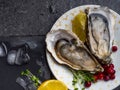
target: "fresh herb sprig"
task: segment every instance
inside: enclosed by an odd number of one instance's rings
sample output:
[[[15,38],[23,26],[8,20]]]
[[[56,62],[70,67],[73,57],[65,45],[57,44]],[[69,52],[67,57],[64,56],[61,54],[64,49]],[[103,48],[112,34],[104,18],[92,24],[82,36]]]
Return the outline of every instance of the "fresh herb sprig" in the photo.
[[[30,81],[33,81],[37,87],[41,84],[41,83],[40,79],[31,73],[30,70],[26,69],[26,70],[21,72],[21,75],[26,76],[32,80]]]
[[[72,83],[75,88],[73,89],[76,90],[77,90],[77,87],[75,86],[77,83],[80,84],[84,84],[86,82],[94,82],[95,81],[94,77],[92,73],[86,71],[82,71],[78,70],[79,71],[73,70],[71,70],[73,75],[73,79]],[[84,90],[84,89],[85,88],[81,89]]]

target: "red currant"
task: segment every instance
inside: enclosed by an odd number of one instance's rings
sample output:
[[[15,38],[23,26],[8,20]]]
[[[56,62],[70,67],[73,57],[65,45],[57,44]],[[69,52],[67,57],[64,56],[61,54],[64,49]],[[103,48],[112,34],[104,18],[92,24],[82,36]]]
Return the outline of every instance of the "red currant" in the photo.
[[[105,75],[101,72],[99,73],[98,74],[98,79],[103,80],[104,76]]]
[[[115,79],[115,74],[112,74],[110,77],[111,80]]]
[[[108,81],[109,80],[109,76],[104,75],[106,76],[104,76],[104,81]]]
[[[116,72],[117,71],[113,70],[112,74],[115,74]]]
[[[91,86],[91,82],[90,81],[86,81],[84,85],[84,86],[88,88],[89,87]]]
[[[112,64],[109,65],[110,68],[114,68],[114,65]]]
[[[111,68],[108,68],[107,71],[108,74],[114,74],[115,72],[115,70]]]
[[[113,52],[117,51],[118,47],[117,49],[117,46],[112,46],[112,50]]]

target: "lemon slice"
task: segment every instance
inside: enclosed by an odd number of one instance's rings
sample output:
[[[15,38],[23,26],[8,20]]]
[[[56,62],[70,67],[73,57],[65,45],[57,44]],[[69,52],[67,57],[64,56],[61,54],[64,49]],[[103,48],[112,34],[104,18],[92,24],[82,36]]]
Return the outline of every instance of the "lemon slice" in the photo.
[[[78,36],[81,41],[85,42],[86,38],[87,22],[87,16],[83,11],[79,11],[81,12],[77,15],[75,17],[72,21],[72,31]]]
[[[38,89],[36,90],[68,90],[67,86],[62,82],[58,80],[48,80],[44,82],[38,87]]]

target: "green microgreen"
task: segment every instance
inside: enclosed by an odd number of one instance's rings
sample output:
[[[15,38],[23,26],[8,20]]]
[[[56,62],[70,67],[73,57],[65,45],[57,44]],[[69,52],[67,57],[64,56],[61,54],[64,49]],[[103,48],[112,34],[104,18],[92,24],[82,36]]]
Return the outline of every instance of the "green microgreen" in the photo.
[[[71,70],[72,74],[73,74],[73,78],[72,85],[75,87],[74,90],[78,90],[76,88],[76,84],[83,84],[87,81],[94,82],[95,81],[92,73],[85,71],[77,70],[79,71],[73,70]],[[82,88],[82,90],[86,89],[84,88]]]
[[[30,72],[30,70],[26,69],[26,70],[21,72],[22,77],[23,76],[26,76],[31,79],[31,82],[32,80],[37,87],[41,84],[41,83],[38,77],[37,77]]]

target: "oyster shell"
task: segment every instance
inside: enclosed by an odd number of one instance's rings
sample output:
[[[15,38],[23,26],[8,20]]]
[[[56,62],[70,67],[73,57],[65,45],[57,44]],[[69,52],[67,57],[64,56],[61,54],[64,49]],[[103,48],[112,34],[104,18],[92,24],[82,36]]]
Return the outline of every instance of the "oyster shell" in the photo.
[[[104,70],[103,69],[99,63],[97,61],[90,53],[84,44],[79,40],[75,34],[70,31],[66,30],[53,30],[55,31],[50,31],[47,35],[46,39],[47,49],[51,54],[56,61],[61,64],[64,64],[76,70],[83,70],[95,72],[100,71]]]
[[[115,21],[113,16],[110,10],[106,7],[98,7],[100,8],[89,9],[88,16],[88,42],[90,50],[92,53],[93,54],[101,61],[99,62],[106,63],[110,63],[111,61],[110,54],[111,56],[111,48],[113,43],[114,35],[114,29]]]

